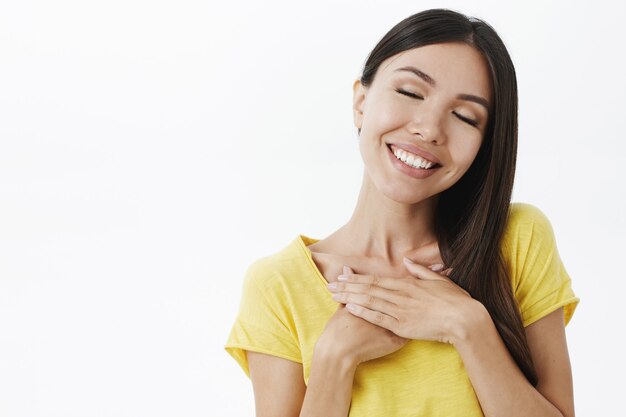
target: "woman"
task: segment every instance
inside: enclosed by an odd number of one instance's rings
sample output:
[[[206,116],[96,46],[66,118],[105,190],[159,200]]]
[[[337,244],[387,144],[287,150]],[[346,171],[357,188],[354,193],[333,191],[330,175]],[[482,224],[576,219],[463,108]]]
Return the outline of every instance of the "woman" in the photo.
[[[258,416],[574,416],[572,380],[564,329],[578,302],[557,251],[550,223],[540,210],[528,204],[510,203],[517,145],[517,92],[515,71],[505,46],[492,28],[482,21],[440,9],[421,12],[402,21],[388,32],[369,55],[361,78],[354,83],[353,113],[365,170],[357,207],[348,223],[321,241],[300,235],[280,252],[254,262],[247,271],[240,310],[226,348],[252,379]]]

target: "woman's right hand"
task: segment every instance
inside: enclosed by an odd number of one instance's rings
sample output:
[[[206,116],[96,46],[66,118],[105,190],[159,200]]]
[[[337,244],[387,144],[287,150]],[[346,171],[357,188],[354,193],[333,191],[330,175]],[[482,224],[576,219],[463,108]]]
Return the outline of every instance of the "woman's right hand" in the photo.
[[[406,344],[408,340],[399,336],[388,330],[370,323],[348,312],[343,304],[339,304],[337,310],[328,321],[325,328],[316,345],[315,350],[323,350],[326,354],[339,355],[357,365],[363,362],[385,356],[398,350]],[[345,273],[354,273],[351,269],[346,267]]]

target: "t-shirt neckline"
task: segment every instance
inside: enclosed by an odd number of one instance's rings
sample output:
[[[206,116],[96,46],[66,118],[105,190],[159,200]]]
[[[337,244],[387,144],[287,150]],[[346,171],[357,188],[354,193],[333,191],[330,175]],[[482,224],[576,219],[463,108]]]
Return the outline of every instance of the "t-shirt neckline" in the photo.
[[[321,281],[324,284],[325,288],[328,282],[321,272],[318,267],[313,260],[312,253],[308,247],[310,245],[319,241],[319,239],[312,238],[305,235],[299,234],[296,239],[299,246],[304,253],[307,260],[311,268],[315,274]]]

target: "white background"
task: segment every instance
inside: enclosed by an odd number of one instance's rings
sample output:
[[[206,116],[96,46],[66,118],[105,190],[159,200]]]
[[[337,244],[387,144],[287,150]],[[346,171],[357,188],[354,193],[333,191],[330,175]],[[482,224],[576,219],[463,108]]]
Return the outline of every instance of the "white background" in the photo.
[[[415,12],[432,7],[448,7],[483,18],[495,27],[508,46],[516,66],[520,93],[520,144],[514,200],[536,204],[552,221],[562,258],[581,302],[567,330],[578,416],[614,415],[623,408],[623,354],[624,244],[626,207],[623,176],[625,106],[624,7],[619,1],[553,2],[449,1],[237,2],[117,0],[99,1],[2,0],[0,8],[0,416],[244,416],[254,414],[251,382],[222,348],[237,311],[244,269],[254,260],[281,249],[299,233],[322,239],[348,220],[354,207],[363,171],[351,111],[352,87],[370,50],[393,25]]]

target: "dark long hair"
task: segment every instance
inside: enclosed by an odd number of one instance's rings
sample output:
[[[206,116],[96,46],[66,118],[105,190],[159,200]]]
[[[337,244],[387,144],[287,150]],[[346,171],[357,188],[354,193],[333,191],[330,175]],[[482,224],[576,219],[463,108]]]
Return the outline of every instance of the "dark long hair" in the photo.
[[[449,277],[484,305],[490,314],[499,333],[515,361],[531,384],[536,387],[538,381],[527,342],[521,316],[503,260],[501,241],[508,217],[515,171],[517,146],[517,83],[513,63],[502,41],[493,28],[484,21],[445,9],[432,9],[415,14],[401,21],[383,37],[368,56],[360,79],[362,86],[369,87],[373,82],[377,69],[384,60],[403,51],[435,43],[462,42],[472,46],[484,56],[489,66],[493,95],[492,108],[481,147],[474,161],[463,177],[450,188],[440,193],[435,215],[435,229],[442,258],[446,265],[453,268]]]

